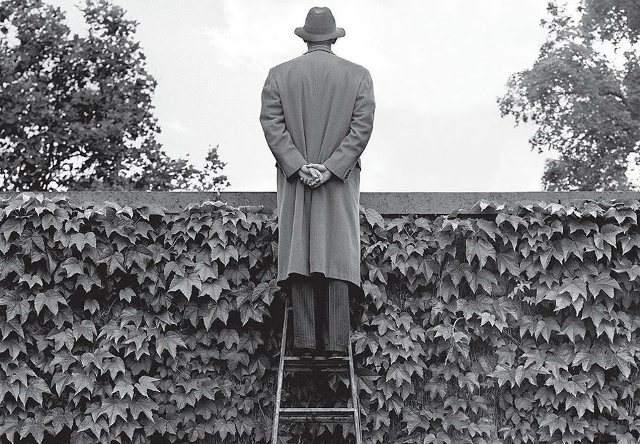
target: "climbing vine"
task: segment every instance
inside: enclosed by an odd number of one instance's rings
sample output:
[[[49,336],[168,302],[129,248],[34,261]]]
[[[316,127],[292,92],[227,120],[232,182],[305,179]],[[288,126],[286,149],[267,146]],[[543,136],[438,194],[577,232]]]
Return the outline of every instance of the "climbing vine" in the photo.
[[[370,443],[636,443],[640,438],[639,373],[640,205],[636,202],[589,202],[569,207],[547,203],[502,205],[480,201],[466,216],[430,217],[407,215],[383,218],[372,209],[361,209],[363,294],[353,300],[353,337],[365,440]],[[249,443],[269,441],[281,316],[281,293],[276,283],[277,221],[273,213],[254,207],[234,208],[218,202],[204,202],[172,215],[155,206],[122,207],[114,203],[78,207],[64,198],[23,195],[0,203],[0,441],[13,443],[70,442],[174,443],[201,442]],[[319,440],[350,439],[350,428],[318,427]],[[333,392],[344,390],[345,381],[339,378],[328,384]],[[295,443],[295,433],[282,434]]]

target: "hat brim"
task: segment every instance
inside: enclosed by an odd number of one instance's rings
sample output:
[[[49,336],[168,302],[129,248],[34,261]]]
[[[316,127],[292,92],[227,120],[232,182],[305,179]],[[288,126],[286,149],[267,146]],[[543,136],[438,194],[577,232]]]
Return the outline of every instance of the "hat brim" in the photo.
[[[336,38],[344,37],[346,33],[343,28],[336,28],[336,30],[330,33],[324,34],[312,34],[308,32],[302,27],[295,28],[294,34],[306,41],[311,41],[313,42],[330,40]]]

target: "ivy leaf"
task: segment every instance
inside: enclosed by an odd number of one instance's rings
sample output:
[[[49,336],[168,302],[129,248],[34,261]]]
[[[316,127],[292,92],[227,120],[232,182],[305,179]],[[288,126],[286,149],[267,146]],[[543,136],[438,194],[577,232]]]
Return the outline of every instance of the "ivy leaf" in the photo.
[[[125,365],[123,360],[118,356],[109,359],[105,359],[102,365],[102,374],[109,372],[111,379],[114,380],[120,372],[123,376],[125,373]]]
[[[377,308],[380,309],[387,299],[386,296],[382,292],[379,286],[372,283],[366,280],[363,284],[363,288],[365,297],[371,298]]]
[[[504,251],[496,253],[496,262],[498,270],[500,275],[503,275],[507,271],[514,276],[518,276],[521,270],[518,256],[515,251]]]
[[[150,421],[154,421],[153,412],[154,410],[158,410],[159,406],[156,402],[151,399],[144,397],[146,398],[137,398],[132,401],[129,401],[129,406],[132,416],[134,420],[138,420],[141,414],[144,414]],[[168,426],[166,432],[174,435],[177,431],[175,430],[171,431]]]
[[[77,275],[84,275],[85,273],[83,265],[77,258],[73,257],[69,257],[59,265],[65,270],[68,277],[71,277]]]
[[[570,233],[573,233],[577,231],[582,231],[585,235],[589,235],[592,232],[599,232],[599,227],[595,222],[585,219],[581,219],[577,220],[573,219],[569,219],[568,223],[569,225]]]
[[[73,337],[77,340],[81,337],[85,337],[89,341],[93,341],[94,336],[97,335],[95,324],[90,320],[84,320],[80,323],[75,322],[72,326]]]
[[[212,324],[215,319],[219,319],[221,321],[226,325],[228,317],[229,316],[230,306],[226,299],[222,299],[217,302],[212,302],[208,304],[207,308],[204,312],[203,320],[205,328],[210,329]]]
[[[617,444],[635,444],[637,443],[637,439],[634,435],[629,432],[625,433],[617,436]]]
[[[15,320],[21,324],[24,324],[27,320],[30,310],[30,306],[29,301],[22,298],[19,294],[6,293],[2,296],[0,296],[0,305],[6,306],[6,320],[9,321]]]
[[[193,291],[193,287],[196,287],[199,291],[202,287],[202,282],[200,278],[197,274],[193,273],[186,276],[180,276],[178,275],[174,276],[169,289],[170,292],[181,292],[186,298],[188,300],[190,299]]]
[[[44,293],[38,293],[34,300],[34,308],[39,315],[44,305],[46,306],[54,316],[58,314],[58,305],[66,306],[67,302],[60,292],[53,290],[48,290]]]
[[[227,266],[232,258],[237,262],[238,260],[238,251],[235,247],[230,245],[226,246],[216,245],[212,247],[211,254],[211,261],[219,260],[223,265]]]
[[[24,339],[25,337],[24,331],[21,324],[15,319],[7,320],[5,316],[0,316],[0,332],[2,332],[2,339],[5,340],[13,331],[20,337]]]
[[[17,233],[19,238],[22,234],[26,224],[26,220],[21,218],[9,218],[4,220],[0,226],[0,232],[3,236],[6,241],[10,240],[12,234]]]
[[[245,333],[241,336],[239,341],[238,350],[246,350],[250,355],[254,355],[258,346],[262,345],[264,342],[261,333],[258,331],[252,330],[247,333]]]
[[[564,433],[567,427],[567,420],[563,417],[551,412],[547,414],[543,420],[540,423],[539,427],[543,428],[547,427],[549,431],[549,435],[551,436],[556,432],[554,431],[559,431],[561,434]]]
[[[161,245],[154,243],[148,246],[149,251],[152,255],[152,259],[155,264],[165,261],[169,261],[171,257],[169,251],[167,250]]]
[[[640,245],[640,234],[626,234],[620,237],[620,241],[622,248],[622,253],[625,254],[632,250],[634,247],[639,249]]]
[[[33,399],[40,406],[43,402],[43,394],[52,394],[48,386],[44,380],[38,377],[34,378],[30,378],[28,383],[23,391],[21,386],[21,388],[19,397],[23,405],[26,406],[28,399]]]
[[[386,381],[388,382],[392,380],[395,382],[396,387],[400,387],[404,382],[411,383],[411,377],[402,364],[395,362],[390,367],[386,375]]]
[[[60,350],[62,351],[57,352],[51,361],[51,365],[54,366],[60,364],[62,372],[67,372],[69,367],[77,362],[77,358],[68,351]]]
[[[221,330],[218,336],[218,343],[224,343],[227,349],[231,349],[234,344],[239,345],[240,339],[238,332],[234,329],[228,329],[224,328],[226,329]]]
[[[584,340],[586,333],[586,329],[584,324],[581,320],[576,317],[571,317],[567,318],[563,324],[562,329],[560,333],[566,335],[570,339],[572,343],[576,343],[576,337],[580,337]]]
[[[202,284],[201,293],[204,296],[208,296],[214,301],[218,301],[223,290],[230,290],[230,286],[225,276],[220,276],[212,282],[207,282]]]
[[[161,380],[153,377],[145,376],[141,376],[138,382],[134,385],[136,389],[139,393],[145,397],[148,397],[148,391],[159,391],[159,390],[154,383]]]
[[[94,299],[86,299],[84,303],[84,309],[85,311],[89,311],[89,313],[93,314],[100,309],[99,302]]]
[[[122,379],[120,379],[113,388],[112,393],[118,393],[121,399],[128,395],[132,400],[134,396],[134,386],[126,382]]]
[[[246,325],[249,320],[253,320],[257,322],[262,322],[265,315],[269,315],[269,312],[266,305],[259,303],[244,303],[239,309],[240,312],[242,325]]]
[[[473,259],[477,257],[479,262],[479,267],[483,269],[489,257],[495,260],[496,256],[496,252],[493,246],[487,241],[481,237],[471,237],[466,240],[466,258],[468,263],[471,264]]]
[[[407,425],[407,432],[410,434],[419,427],[423,429],[424,431],[428,431],[430,427],[430,422],[426,418],[424,419],[418,414],[413,411],[407,411],[403,413],[403,420]]]
[[[251,437],[252,432],[256,426],[254,420],[249,416],[238,416],[234,422],[237,430],[237,434],[241,437],[242,435],[246,435],[247,437]]]
[[[254,288],[252,296],[253,300],[261,300],[265,305],[270,305],[273,300],[275,293],[281,289],[277,284],[275,279],[268,282],[263,282],[259,284]]]
[[[30,289],[31,289],[37,285],[39,286],[43,286],[43,282],[41,277],[35,274],[22,274],[19,278],[19,283],[26,283]]]
[[[608,321],[604,321],[600,323],[600,324],[596,329],[596,335],[601,336],[605,333],[606,333],[611,343],[613,343],[615,335],[615,326],[612,322]]]
[[[36,440],[34,441],[40,443],[44,441],[44,433],[46,429],[42,421],[37,418],[27,417],[23,422],[19,432],[20,438],[24,439],[30,435]]]
[[[614,414],[619,408],[617,402],[617,394],[612,389],[603,387],[603,390],[599,391],[595,391],[593,395],[598,404],[598,408],[601,413],[604,413],[608,411],[609,414]]]
[[[128,287],[121,289],[118,295],[120,300],[122,300],[130,303],[132,299],[132,298],[136,297],[136,294],[132,288]]]
[[[173,331],[169,331],[168,333],[156,335],[156,347],[158,355],[161,355],[166,349],[172,357],[175,358],[177,353],[177,347],[186,347],[185,343],[182,339],[177,333]]]
[[[235,265],[233,264],[225,268],[224,272],[224,276],[231,282],[238,286],[242,285],[242,283],[250,280],[250,273],[246,266],[242,265]]]
[[[494,286],[498,287],[498,283],[495,274],[485,269],[480,269],[475,273],[471,274],[471,278],[469,281],[469,285],[472,291],[476,293],[478,288],[481,287],[490,295]]]
[[[98,416],[103,415],[107,416],[109,427],[114,425],[118,417],[122,418],[125,421],[127,421],[127,408],[130,404],[130,401],[125,401],[121,399],[111,397],[109,398],[103,399],[102,404],[100,407]]]
[[[609,244],[610,246],[615,248],[617,243],[616,236],[624,231],[623,229],[617,226],[610,224],[606,224],[601,228],[599,233],[594,234],[593,238],[595,244],[597,248],[601,249],[605,249],[605,244]]]
[[[566,409],[575,408],[578,414],[578,417],[584,417],[585,412],[588,411],[595,412],[595,407],[593,399],[587,394],[580,394],[576,396],[570,395],[565,398]]]
[[[594,297],[598,296],[600,292],[604,292],[606,294],[611,298],[614,298],[615,290],[621,290],[620,286],[617,281],[616,281],[607,274],[601,273],[596,276],[590,276],[586,279],[589,285],[589,289],[594,296]]]
[[[86,245],[96,250],[96,237],[94,233],[90,232],[91,233],[75,233],[71,235],[71,240],[70,245],[75,246],[79,251],[83,250]]]
[[[572,362],[572,366],[581,366],[584,371],[593,373],[592,369],[593,365],[599,365],[603,369],[608,369],[609,367],[606,361],[606,357],[604,349],[600,345],[596,345],[589,349],[582,348],[577,351]]]
[[[561,294],[554,290],[550,290],[545,294],[544,299],[550,300],[555,302],[555,311],[557,312],[567,307],[571,306],[572,302],[572,298],[569,294],[565,293]]]
[[[209,279],[214,280],[218,278],[219,272],[218,268],[218,264],[214,262],[212,265],[208,264],[204,262],[198,262],[195,266],[194,271],[198,276],[200,278],[201,282],[205,282]]]
[[[230,349],[225,349],[221,351],[220,356],[221,359],[227,362],[227,365],[232,372],[235,371],[239,364],[246,366],[249,364],[250,360],[248,353],[244,351],[239,351],[235,349],[229,350]]]
[[[218,433],[222,440],[224,442],[228,435],[231,436],[235,435],[236,431],[236,427],[234,421],[229,421],[223,418],[217,418],[214,422],[213,426],[216,433]]]
[[[365,217],[370,226],[375,228],[377,226],[384,228],[384,219],[379,213],[374,210],[369,208],[365,210]]]
[[[577,258],[582,261],[585,248],[584,243],[579,243],[575,240],[571,238],[563,238],[559,240],[559,245],[562,256],[565,262],[567,261],[572,253]]]
[[[541,335],[547,342],[550,340],[551,336],[554,332],[560,332],[561,328],[559,324],[556,319],[552,318],[548,318],[544,320],[539,320],[536,324],[535,329],[533,334],[536,339]]]
[[[606,361],[607,365],[605,369],[612,368],[618,368],[623,377],[626,379],[630,377],[632,367],[637,367],[636,361],[631,353],[626,349],[621,347],[615,351],[611,350],[607,350],[606,355]]]
[[[587,302],[582,310],[582,314],[581,319],[591,319],[595,327],[598,328],[603,320],[607,320],[611,318],[610,317],[608,311],[604,305],[598,303],[594,304]]]
[[[56,435],[60,433],[65,426],[71,428],[74,422],[74,414],[71,410],[66,410],[60,407],[56,407],[48,411],[45,417],[44,422],[46,424],[50,424],[53,429],[53,434]]]
[[[587,294],[587,288],[586,283],[583,278],[578,277],[570,280],[565,279],[559,289],[557,290],[560,294],[565,292],[571,294],[571,301],[574,302],[580,297],[586,298]]]
[[[72,351],[75,341],[73,333],[71,329],[66,329],[56,333],[48,335],[46,339],[53,339],[55,344],[54,350],[57,352],[61,350],[63,346],[66,347],[68,351]]]

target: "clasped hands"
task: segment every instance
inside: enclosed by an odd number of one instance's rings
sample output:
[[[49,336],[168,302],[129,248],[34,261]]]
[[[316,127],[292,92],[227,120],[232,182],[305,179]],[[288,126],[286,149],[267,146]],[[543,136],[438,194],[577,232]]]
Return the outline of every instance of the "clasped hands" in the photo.
[[[325,183],[333,176],[332,172],[328,168],[322,164],[308,164],[301,167],[298,171],[299,178],[302,183],[312,188],[316,188]]]

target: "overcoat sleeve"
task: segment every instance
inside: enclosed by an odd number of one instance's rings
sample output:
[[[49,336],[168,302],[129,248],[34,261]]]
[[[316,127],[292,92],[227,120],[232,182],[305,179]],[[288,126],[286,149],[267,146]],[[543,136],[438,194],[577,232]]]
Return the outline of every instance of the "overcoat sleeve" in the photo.
[[[279,93],[278,86],[272,71],[269,71],[262,93],[262,102],[260,120],[265,136],[266,141],[283,173],[289,179],[303,166],[307,164],[305,159],[295,145],[286,127],[284,113]]]
[[[345,181],[366,147],[372,132],[375,108],[375,103],[372,80],[368,71],[366,70],[359,87],[352,115],[349,134],[343,140],[338,147],[324,163],[324,164],[332,173],[343,181]]]

